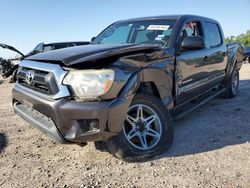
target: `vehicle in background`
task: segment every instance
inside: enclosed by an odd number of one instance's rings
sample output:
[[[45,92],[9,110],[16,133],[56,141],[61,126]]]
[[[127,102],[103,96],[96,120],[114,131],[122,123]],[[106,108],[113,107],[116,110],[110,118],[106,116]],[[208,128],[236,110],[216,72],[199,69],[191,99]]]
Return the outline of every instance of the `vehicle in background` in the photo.
[[[250,62],[250,46],[245,46],[244,49],[244,61],[248,62],[249,64]]]
[[[7,59],[0,58],[0,74],[3,78],[7,78],[12,75],[11,81],[15,81],[15,75],[19,62],[25,58],[30,56],[33,55],[44,52],[49,51],[60,49],[64,48],[78,46],[83,45],[87,45],[91,42],[78,41],[74,41],[76,42],[63,42],[49,43],[47,44],[43,43],[39,43],[32,51],[25,55],[21,52],[15,48],[6,44],[0,44],[0,48],[1,47],[15,52],[19,54],[15,58],[11,58]]]
[[[191,15],[179,15],[141,18],[119,21],[111,25],[93,39],[90,45],[67,48],[34,55],[24,59],[20,64],[17,75],[17,81],[12,93],[14,110],[22,118],[55,140],[62,143],[77,143],[81,145],[91,142],[95,142],[97,148],[104,148],[117,158],[129,161],[137,161],[149,158],[169,149],[173,141],[173,120],[180,118],[218,95],[222,95],[229,98],[234,98],[238,94],[239,78],[239,73],[243,60],[243,48],[241,44],[225,44],[223,31],[219,23],[212,19]]]
[[[26,55],[26,57],[29,56],[39,53],[55,50],[69,47],[84,45],[87,45],[91,43],[89,42],[80,41],[77,41],[73,42],[64,42],[50,43],[46,44],[44,43],[40,43],[30,52]]]

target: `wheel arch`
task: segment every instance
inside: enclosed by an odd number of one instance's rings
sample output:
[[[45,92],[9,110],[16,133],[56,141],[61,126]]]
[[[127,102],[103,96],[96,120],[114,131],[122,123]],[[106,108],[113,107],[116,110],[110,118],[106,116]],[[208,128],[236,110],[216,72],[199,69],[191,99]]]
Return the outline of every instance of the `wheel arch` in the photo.
[[[144,91],[150,89],[151,94],[155,96],[160,99],[165,107],[170,110],[174,107],[174,103],[173,98],[171,93],[172,83],[172,79],[171,75],[169,75],[164,71],[160,69],[152,68],[147,68],[139,71],[131,75],[126,84],[121,91],[118,98],[125,105],[115,107],[111,104],[114,108],[109,112],[108,123],[108,127],[109,131],[116,133],[120,132],[122,128],[122,123],[125,119],[127,111],[135,95],[139,92]],[[120,115],[114,116],[111,114],[117,113],[118,111]]]
[[[161,100],[165,106],[169,109],[173,108],[174,102],[173,103],[172,90],[172,78],[170,74],[161,69],[153,68],[146,68],[139,71],[131,77],[126,85],[123,89],[121,93],[122,96],[126,96],[133,95],[139,92],[146,92],[151,94],[155,96]]]
[[[243,51],[241,47],[236,47],[238,48],[233,48],[229,49],[228,56],[228,61],[226,71],[226,79],[229,79],[231,74],[232,74],[233,70],[235,67],[236,65],[239,71],[242,65],[243,59]]]

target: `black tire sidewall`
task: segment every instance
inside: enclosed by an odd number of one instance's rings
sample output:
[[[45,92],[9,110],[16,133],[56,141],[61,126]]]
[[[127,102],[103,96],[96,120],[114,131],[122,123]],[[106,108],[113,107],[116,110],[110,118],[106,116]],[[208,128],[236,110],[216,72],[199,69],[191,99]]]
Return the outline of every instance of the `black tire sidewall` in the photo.
[[[239,89],[239,71],[235,66],[231,74],[229,79],[225,82],[225,89],[226,89],[224,93],[223,94],[224,97],[229,98],[233,98],[238,94],[239,90],[238,87]],[[234,89],[232,87],[233,77],[236,70],[237,74],[238,84],[236,92],[232,90]]]
[[[230,91],[229,90],[231,97],[235,97],[238,93],[238,87],[237,85],[237,89],[235,92],[232,87],[232,82],[234,81],[233,78],[236,71],[237,75],[238,84],[239,86],[239,71],[235,68],[234,68],[232,73],[230,77],[230,81],[228,87]]]

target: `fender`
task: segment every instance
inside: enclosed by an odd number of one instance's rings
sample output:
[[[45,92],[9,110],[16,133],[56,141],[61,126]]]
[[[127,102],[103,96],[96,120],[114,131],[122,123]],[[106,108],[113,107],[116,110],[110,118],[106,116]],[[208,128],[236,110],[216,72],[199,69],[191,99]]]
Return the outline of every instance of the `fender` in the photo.
[[[123,126],[122,126],[126,117],[127,112],[132,100],[139,85],[139,80],[137,75],[133,75],[135,76],[131,76],[126,85],[122,90],[119,96],[116,100],[116,101],[111,104],[110,107],[111,111],[110,109],[108,116],[108,121],[107,126],[108,124],[108,129],[110,132],[117,133],[117,134],[121,131]],[[118,114],[116,116],[112,115],[114,114]]]
[[[225,78],[226,80],[229,79],[232,72],[235,66],[237,66],[237,69],[240,69],[242,65],[243,59],[242,60],[243,54],[243,50],[242,46],[240,46],[236,45],[238,46],[233,46],[228,48],[228,63],[226,69],[226,78]]]
[[[123,97],[127,97],[135,94],[138,90],[140,85],[143,83],[153,82],[155,85],[159,93],[160,97],[160,98],[163,103],[168,109],[172,109],[174,105],[174,103],[172,95],[172,83],[173,81],[171,77],[168,73],[163,70],[156,68],[144,68],[137,72],[137,74],[133,76],[129,80],[127,84],[123,89],[120,96]]]
[[[112,109],[109,113],[108,123],[108,127],[109,131],[114,133],[118,133],[122,130],[122,126],[118,125],[122,125],[126,116],[127,111],[132,100],[139,88],[142,83],[153,82],[157,88],[161,100],[166,107],[166,108],[170,110],[174,107],[174,103],[173,98],[171,92],[172,84],[172,80],[170,76],[164,71],[160,69],[154,68],[146,68],[141,70],[135,74],[131,76],[126,85],[122,90],[120,94],[115,103],[111,104]],[[117,116],[111,115],[113,114],[117,114]]]
[[[126,117],[127,111],[135,95],[139,90],[141,85],[145,83],[153,83],[156,87],[160,99],[167,109],[171,109],[174,107],[174,103],[172,95],[172,90],[173,76],[169,70],[170,66],[165,65],[169,63],[166,59],[172,60],[169,56],[165,55],[162,50],[158,50],[151,53],[145,53],[133,54],[128,56],[122,57],[115,63],[113,65],[126,72],[129,77],[125,79],[126,83],[118,94],[116,100],[110,105],[111,109],[108,115],[108,130],[114,133],[118,133],[122,130],[122,126],[124,121]],[[165,69],[160,68],[164,65]],[[118,114],[115,116],[111,114]]]

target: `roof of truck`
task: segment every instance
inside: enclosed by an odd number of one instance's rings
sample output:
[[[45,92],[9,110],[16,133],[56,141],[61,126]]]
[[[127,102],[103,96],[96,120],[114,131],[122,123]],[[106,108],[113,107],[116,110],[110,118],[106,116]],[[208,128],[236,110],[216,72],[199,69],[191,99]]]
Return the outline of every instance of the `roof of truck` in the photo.
[[[196,18],[209,20],[214,22],[218,22],[217,21],[206,17],[196,15],[186,14],[181,14],[177,15],[167,15],[153,16],[147,17],[135,18],[123,20],[120,21],[135,21],[155,19],[170,19],[177,20],[181,18],[183,19],[192,18]]]

